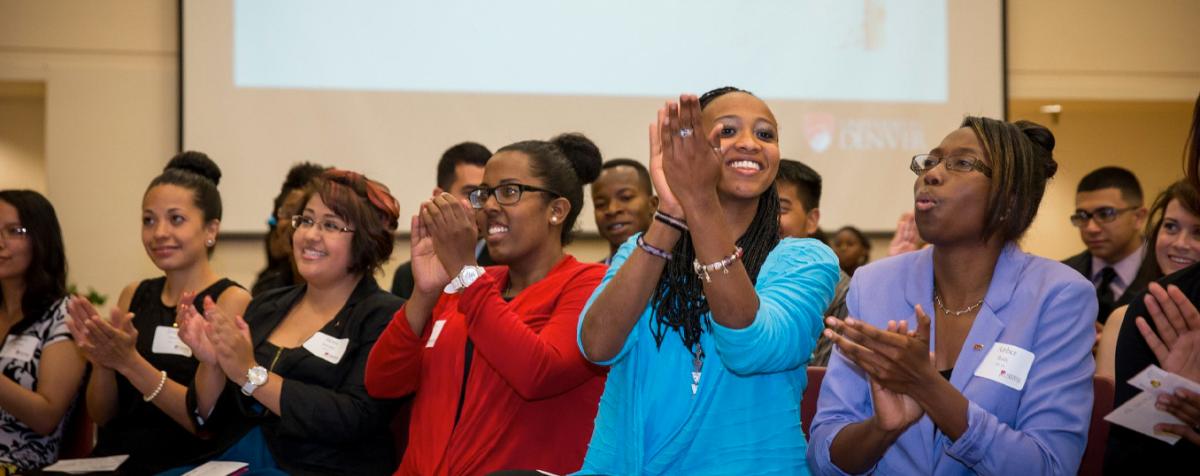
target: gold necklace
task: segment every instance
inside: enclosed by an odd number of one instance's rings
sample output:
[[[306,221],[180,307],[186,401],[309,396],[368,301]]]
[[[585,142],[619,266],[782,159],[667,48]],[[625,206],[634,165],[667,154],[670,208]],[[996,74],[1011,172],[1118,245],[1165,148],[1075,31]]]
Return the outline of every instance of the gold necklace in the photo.
[[[956,317],[958,317],[976,310],[982,305],[984,300],[982,297],[979,301],[960,310],[949,310],[943,303],[939,295],[935,290],[935,304],[944,314]]]

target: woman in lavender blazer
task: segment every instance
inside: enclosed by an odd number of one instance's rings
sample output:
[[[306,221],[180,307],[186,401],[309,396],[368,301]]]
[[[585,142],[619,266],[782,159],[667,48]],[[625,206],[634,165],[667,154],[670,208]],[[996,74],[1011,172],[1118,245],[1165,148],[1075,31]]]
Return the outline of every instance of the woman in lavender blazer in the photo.
[[[847,299],[851,318],[829,322],[837,332],[825,331],[838,344],[824,380],[812,428],[808,459],[815,474],[1075,474],[1084,451],[1092,404],[1094,320],[1097,305],[1093,286],[1061,263],[1023,253],[1016,244],[1036,214],[1046,181],[1058,168],[1051,155],[1055,140],[1048,130],[1036,124],[969,117],[936,148],[913,158],[915,207],[918,231],[931,248],[899,255],[858,269]]]

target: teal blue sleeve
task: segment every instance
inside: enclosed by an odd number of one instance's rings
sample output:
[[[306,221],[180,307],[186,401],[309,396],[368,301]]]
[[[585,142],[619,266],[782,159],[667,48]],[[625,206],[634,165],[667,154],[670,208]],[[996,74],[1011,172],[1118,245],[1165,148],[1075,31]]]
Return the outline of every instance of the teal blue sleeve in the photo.
[[[712,332],[720,360],[728,370],[737,375],[747,375],[778,372],[798,368],[807,362],[824,327],[822,314],[832,300],[838,277],[838,260],[830,248],[813,239],[784,239],[770,254],[760,271],[755,289],[759,299],[759,307],[751,324],[743,329],[731,329],[712,322]]]
[[[584,321],[590,308],[596,299],[603,291],[632,252],[636,246],[636,238],[642,234],[638,233],[631,237],[621,246],[613,257],[606,273],[601,283],[594,291],[584,308],[578,321],[577,330],[577,344],[582,355],[590,361],[593,360],[587,354],[583,347],[580,334]],[[634,325],[620,351],[616,356],[606,361],[593,361],[595,364],[609,366],[622,359],[628,352],[639,333],[641,317],[639,317],[639,324]]]

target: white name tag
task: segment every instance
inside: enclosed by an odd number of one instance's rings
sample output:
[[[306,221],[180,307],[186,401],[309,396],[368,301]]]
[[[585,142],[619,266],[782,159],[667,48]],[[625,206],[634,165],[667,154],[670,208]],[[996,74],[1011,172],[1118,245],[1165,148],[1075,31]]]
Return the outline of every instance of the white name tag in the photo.
[[[303,344],[304,348],[314,355],[333,364],[339,363],[343,356],[347,348],[349,342],[349,338],[335,338],[321,332],[317,332]]]
[[[1035,358],[1034,354],[1026,350],[1010,344],[996,343],[990,350],[984,360],[976,370],[974,375],[997,382],[1019,391],[1023,389],[1028,373]]]
[[[428,348],[433,348],[447,320],[441,320],[435,321],[429,338],[425,347]]]
[[[164,326],[157,326],[152,344],[152,352],[158,354],[168,354],[177,355],[185,357],[192,357],[192,351],[178,336],[179,328]]]
[[[36,337],[30,336],[19,336],[9,335],[6,339],[2,350],[0,350],[0,358],[16,360],[17,361],[28,361],[32,360],[38,345],[39,341]]]

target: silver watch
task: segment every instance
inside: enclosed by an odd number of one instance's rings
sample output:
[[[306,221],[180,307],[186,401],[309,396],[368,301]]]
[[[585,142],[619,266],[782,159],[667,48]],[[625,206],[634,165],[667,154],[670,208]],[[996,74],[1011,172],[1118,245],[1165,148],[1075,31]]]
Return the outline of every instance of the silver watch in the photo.
[[[267,382],[269,374],[266,368],[260,365],[249,368],[247,374],[247,381],[241,388],[241,392],[247,396],[251,396],[253,392]]]
[[[448,294],[455,294],[468,287],[486,272],[485,268],[478,266],[464,266],[457,276],[452,279],[444,288],[444,292]]]

